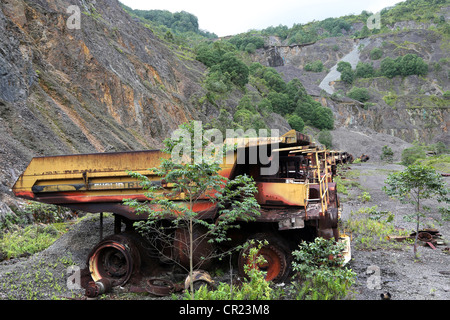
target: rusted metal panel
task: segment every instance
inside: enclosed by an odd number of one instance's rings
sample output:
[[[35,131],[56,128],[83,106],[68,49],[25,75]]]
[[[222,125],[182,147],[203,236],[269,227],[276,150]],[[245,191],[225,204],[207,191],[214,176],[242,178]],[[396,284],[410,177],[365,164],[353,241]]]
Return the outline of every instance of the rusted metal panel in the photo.
[[[264,205],[296,206],[306,206],[308,197],[309,188],[307,183],[288,183],[293,181],[295,179],[286,179],[286,183],[262,182],[257,182],[256,185],[258,189],[258,193],[255,196],[259,204]]]

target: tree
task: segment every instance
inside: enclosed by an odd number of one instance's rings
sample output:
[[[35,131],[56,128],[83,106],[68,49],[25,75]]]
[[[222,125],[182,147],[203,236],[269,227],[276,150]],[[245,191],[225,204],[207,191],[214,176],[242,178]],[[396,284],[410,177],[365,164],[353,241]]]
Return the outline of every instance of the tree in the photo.
[[[386,145],[385,144],[382,148],[382,153],[380,156],[380,160],[385,161],[392,164],[393,160],[394,153],[392,149]]]
[[[321,130],[318,136],[318,140],[321,144],[325,145],[328,149],[332,147],[332,136],[329,130]]]
[[[146,191],[147,202],[139,202],[135,200],[124,200],[125,204],[131,206],[138,214],[143,213],[148,214],[148,218],[135,224],[138,231],[145,236],[158,252],[167,258],[179,263],[180,257],[188,257],[189,265],[189,275],[192,279],[194,268],[197,268],[213,255],[215,251],[203,249],[214,242],[228,241],[227,232],[230,228],[237,227],[233,224],[239,219],[243,221],[249,221],[259,214],[257,210],[259,206],[254,196],[257,190],[253,179],[247,176],[237,176],[232,181],[219,174],[220,166],[219,162],[211,159],[211,155],[206,150],[217,150],[211,147],[211,142],[203,138],[205,133],[196,122],[192,122],[180,126],[179,134],[165,140],[165,147],[163,151],[173,156],[162,159],[159,166],[148,170],[160,178],[161,183],[157,183],[146,176],[136,172],[130,172],[131,176],[138,178]],[[218,216],[205,220],[200,212],[195,209],[197,205],[209,203],[217,206]],[[168,251],[176,251],[175,256],[167,255]],[[193,282],[191,282],[191,292],[193,296]],[[179,155],[181,145],[184,153]],[[196,249],[202,246],[201,253]]]
[[[244,87],[248,82],[249,73],[249,69],[243,61],[237,58],[233,52],[228,52],[223,55],[222,60],[220,64],[220,68],[224,74],[226,71],[230,76],[230,80],[236,85],[240,87]]]
[[[304,128],[305,124],[302,118],[299,116],[295,114],[289,116],[287,120],[292,129],[294,129],[297,131],[302,132]]]
[[[359,101],[363,103],[369,100],[370,99],[370,95],[367,89],[365,88],[361,88],[353,87],[349,92],[347,95],[349,97],[355,100]]]
[[[271,91],[268,96],[268,98],[273,108],[274,112],[283,115],[283,116],[292,112],[293,110],[292,106],[290,102],[289,97],[288,95],[284,93],[280,93],[273,91]]]
[[[409,203],[415,205],[415,211],[405,217],[407,219],[416,223],[416,232],[414,246],[414,257],[418,259],[417,250],[417,242],[420,224],[420,219],[425,217],[425,211],[430,210],[420,201],[436,198],[440,202],[450,203],[448,195],[449,191],[441,175],[431,167],[420,165],[412,165],[407,167],[404,171],[390,174],[385,182],[387,184],[382,189],[390,196],[398,199],[403,203]],[[444,209],[442,212],[444,220],[447,218],[443,215],[448,213],[448,209]]]
[[[375,48],[371,50],[370,55],[370,59],[373,60],[377,60],[381,59],[381,58],[383,55],[383,50],[379,48]]]
[[[362,78],[370,78],[375,76],[375,71],[372,63],[367,63],[359,62],[357,65],[355,73],[355,77]]]
[[[388,77],[388,78],[392,78],[399,74],[398,67],[398,66],[395,61],[391,58],[390,57],[386,57],[386,58],[382,60],[380,66],[380,70],[382,75]]]
[[[354,72],[350,69],[351,70],[344,70],[341,74],[341,80],[349,84],[352,84],[354,80],[355,74],[354,76]]]
[[[350,84],[353,83],[355,74],[353,72],[351,64],[348,62],[347,62],[342,61],[338,63],[337,71],[341,73],[341,80]]]

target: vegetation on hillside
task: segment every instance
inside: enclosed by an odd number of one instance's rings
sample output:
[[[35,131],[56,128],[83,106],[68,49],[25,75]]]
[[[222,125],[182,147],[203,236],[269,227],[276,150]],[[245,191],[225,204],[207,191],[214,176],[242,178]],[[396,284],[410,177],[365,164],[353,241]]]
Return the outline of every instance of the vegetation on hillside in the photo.
[[[392,32],[391,28],[394,22],[405,20],[434,23],[438,31],[444,35],[448,33],[449,25],[439,12],[442,7],[450,4],[450,0],[408,0],[381,11],[381,29],[367,29],[366,22],[373,13],[365,11],[360,13],[301,24],[295,24],[290,28],[283,25],[269,27],[262,30],[253,30],[226,38],[211,40],[217,36],[209,32],[200,30],[197,17],[184,11],[172,13],[166,10],[136,10],[123,6],[126,11],[139,18],[161,38],[168,42],[190,51],[190,57],[203,63],[209,68],[203,85],[207,92],[200,104],[207,100],[218,108],[219,116],[213,125],[222,130],[227,128],[254,129],[268,128],[271,113],[281,114],[293,128],[301,131],[305,125],[315,127],[321,130],[333,130],[333,114],[329,108],[324,108],[307,94],[302,84],[296,78],[287,84],[275,69],[266,67],[258,63],[251,63],[248,55],[263,47],[268,36],[277,36],[287,44],[305,44],[329,37],[348,36],[355,38],[367,37],[373,34]],[[369,78],[382,76],[390,78],[397,76],[426,75],[429,69],[436,66],[430,66],[420,57],[415,54],[407,54],[393,58],[386,56],[382,48],[376,48],[369,53],[372,61],[381,60],[380,68],[375,69],[372,63],[359,63],[354,71],[348,63],[340,63],[338,70],[343,74],[341,80],[351,84],[358,78]],[[347,95],[365,104],[371,98],[366,88],[353,88]],[[324,67],[319,59],[304,66],[304,71],[315,72],[322,72]],[[236,100],[236,94],[241,97],[235,108],[230,107],[228,100],[232,96]],[[363,23],[363,28],[355,28],[355,23]]]

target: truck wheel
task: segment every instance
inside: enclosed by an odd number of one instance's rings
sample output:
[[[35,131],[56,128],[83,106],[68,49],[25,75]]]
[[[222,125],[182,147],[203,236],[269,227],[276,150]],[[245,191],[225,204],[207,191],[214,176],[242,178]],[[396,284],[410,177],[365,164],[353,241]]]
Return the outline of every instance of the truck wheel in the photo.
[[[208,233],[206,228],[198,225],[194,225],[193,230],[193,250],[192,257],[194,268],[199,268],[207,270],[211,267],[213,260],[210,258],[215,249],[215,245],[207,240],[211,239],[205,235]],[[190,264],[189,251],[190,240],[188,228],[178,228],[175,232],[173,244],[174,259],[184,267],[188,269]]]
[[[107,237],[96,245],[91,251],[88,257],[88,264],[92,279],[95,281],[105,278],[111,281],[112,286],[124,285],[130,278],[134,272],[138,272],[140,265],[140,255],[136,246],[130,238],[122,234],[118,234]]]
[[[247,277],[244,266],[249,266],[252,268],[258,268],[261,270],[266,272],[266,281],[282,282],[286,280],[290,273],[291,269],[291,258],[290,251],[282,238],[269,234],[258,234],[248,240],[258,240],[246,248],[242,249],[239,255],[238,264],[240,276]],[[252,247],[258,246],[258,241],[263,241],[267,240],[268,244],[262,246],[257,255],[260,255],[264,258],[265,262],[257,264],[253,261],[250,260],[249,253]]]

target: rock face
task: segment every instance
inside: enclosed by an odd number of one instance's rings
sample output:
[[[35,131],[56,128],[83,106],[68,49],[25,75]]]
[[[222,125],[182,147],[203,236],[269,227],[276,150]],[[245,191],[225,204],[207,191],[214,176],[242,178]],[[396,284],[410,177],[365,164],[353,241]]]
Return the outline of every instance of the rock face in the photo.
[[[314,43],[300,46],[288,46],[271,38],[272,46],[257,50],[252,57],[253,61],[258,61],[264,65],[273,67],[279,71],[287,81],[298,77],[309,94],[333,110],[335,118],[335,127],[364,132],[369,128],[371,132],[397,137],[410,143],[416,140],[427,143],[443,142],[450,145],[450,100],[442,95],[450,89],[449,75],[450,70],[448,38],[435,30],[413,23],[400,22],[389,28],[397,30],[396,32],[374,35],[361,40],[345,37],[325,38]],[[363,79],[358,77],[351,86],[340,80],[340,73],[335,70],[338,61],[348,61],[355,68],[358,62],[371,63],[377,70],[383,58],[388,57],[395,58],[410,53],[420,56],[429,66],[429,73],[425,76],[395,77],[391,79],[380,77]],[[369,91],[370,99],[366,105],[345,97],[337,99],[330,94],[337,92],[344,95],[354,87],[365,88]],[[308,72],[304,70],[305,65],[318,60],[324,64],[323,72]],[[369,53],[375,48],[380,48],[383,52],[382,59],[372,60]],[[449,7],[443,9],[443,16],[448,17]]]
[[[144,149],[159,147],[163,139],[180,124],[190,119],[201,119],[207,122],[207,116],[197,110],[197,100],[204,94],[201,85],[204,76],[205,68],[202,64],[171,48],[155,36],[151,30],[145,27],[122,10],[117,0],[76,1],[60,0],[2,0],[0,14],[0,160],[2,164],[1,179],[5,189],[9,188],[32,156]],[[80,28],[73,28],[75,23],[78,18]],[[68,6],[74,6],[79,11],[74,11]]]

